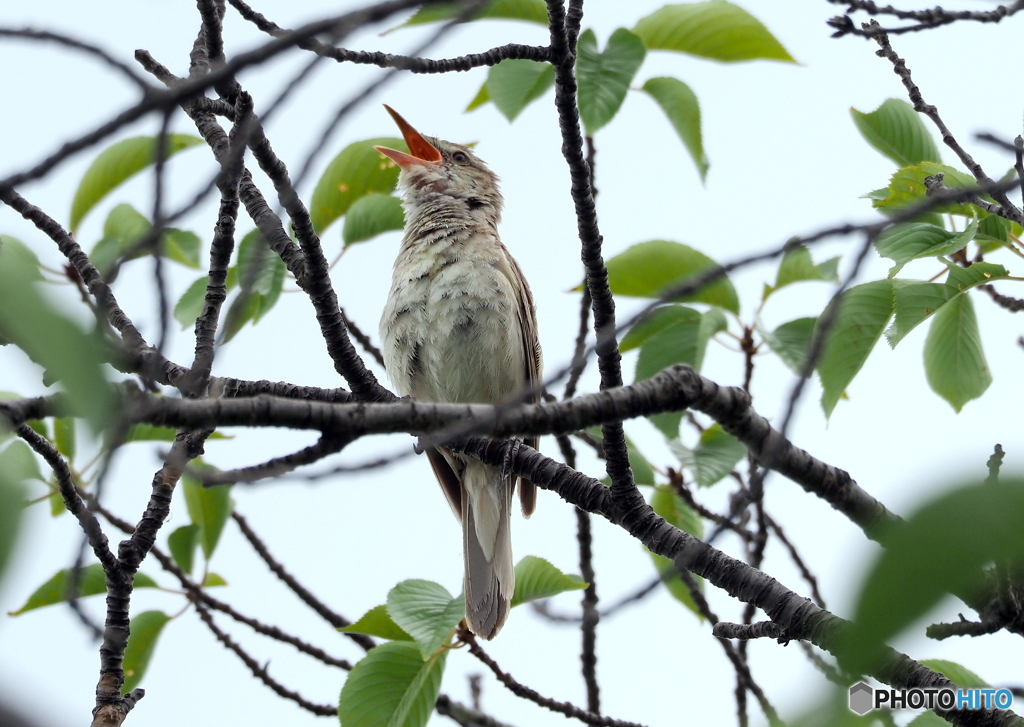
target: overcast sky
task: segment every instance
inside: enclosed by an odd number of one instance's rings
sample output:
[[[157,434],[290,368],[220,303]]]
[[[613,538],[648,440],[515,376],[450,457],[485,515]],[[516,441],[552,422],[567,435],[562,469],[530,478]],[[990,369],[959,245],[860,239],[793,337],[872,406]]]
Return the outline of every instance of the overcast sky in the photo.
[[[597,202],[607,258],[649,238],[682,241],[724,263],[840,222],[875,219],[863,193],[885,185],[894,165],[859,138],[848,109],[868,111],[905,92],[890,66],[861,38],[831,39],[825,20],[841,9],[822,0],[744,1],[799,62],[722,64],[666,52],[650,52],[633,85],[664,74],[684,79],[700,97],[710,169],[705,186],[668,122],[647,95],[631,92],[617,118],[597,135]],[[791,432],[793,441],[822,460],[850,471],[859,484],[900,515],[964,477],[980,477],[996,441],[1007,451],[1003,472],[1022,471],[1022,443],[1011,403],[1022,401],[1020,323],[979,294],[975,302],[994,383],[985,397],[957,413],[928,388],[920,361],[925,330],[915,331],[893,352],[882,342],[826,423],[817,380],[807,387]],[[352,620],[384,600],[390,587],[407,577],[435,579],[457,594],[462,575],[460,531],[422,458],[407,457],[384,471],[309,483],[286,481],[233,490],[237,505],[279,558],[320,597]],[[459,142],[478,141],[476,151],[502,178],[507,205],[501,233],[535,290],[547,367],[551,371],[569,361],[578,320],[579,247],[551,91],[510,125],[491,104],[468,115],[462,112],[487,75],[481,68],[469,73],[398,78],[363,104],[332,137],[300,192],[306,200],[326,163],[350,141],[396,133],[380,103],[391,104],[422,132]],[[722,722],[732,712],[733,673],[708,628],[663,591],[602,623],[597,637],[602,705],[608,715],[652,725]],[[54,45],[1,40],[0,177],[26,168],[135,102],[135,90],[104,66]],[[998,26],[958,25],[892,40],[926,97],[993,178],[1003,174],[1013,161],[973,140],[983,130],[1011,139],[1022,130],[1018,96],[987,80],[1021,64],[1015,17]],[[214,639],[190,610],[166,627],[144,684],[148,694],[129,718],[131,724],[314,724],[318,719],[270,693]],[[67,609],[54,607],[14,618],[0,617],[0,691],[55,727],[82,723],[91,708],[98,669],[97,647]],[[193,3],[39,0],[5,7],[2,25],[59,31],[96,43],[130,65],[135,48],[144,48],[181,76],[199,20]],[[877,551],[855,525],[781,476],[769,478],[766,504],[818,576],[830,611],[849,618],[862,574]],[[332,369],[305,295],[292,293],[256,328],[249,327],[219,353],[214,374],[330,387],[342,384]],[[359,651],[302,607],[269,573],[230,522],[211,566],[231,584],[215,594],[257,618],[297,633],[341,657],[358,659]],[[576,628],[547,624],[526,607],[517,609],[489,651],[513,676],[551,697],[585,705]],[[382,71],[325,61],[267,126],[272,145],[294,171],[306,157],[328,117]],[[81,535],[71,517],[51,518],[45,504],[29,509],[16,561],[0,589],[0,611],[15,610],[35,587],[72,562]],[[345,312],[375,339],[400,235],[393,233],[349,250],[332,277]],[[826,685],[797,647],[751,643],[752,673],[786,720],[815,705]],[[912,637],[894,644],[914,657],[961,661],[994,685],[1020,684],[1019,643],[1003,635],[939,643]],[[544,556],[566,572],[578,572],[573,508],[542,491],[536,516],[513,522],[515,554]],[[217,617],[276,677],[314,702],[335,703],[343,675]],[[595,519],[597,590],[604,606],[649,580],[653,570],[642,548],[622,531]],[[137,443],[121,453],[108,488],[108,505],[128,520],[138,520],[159,462],[157,447]],[[237,431],[235,440],[208,444],[207,460],[224,468],[258,462],[313,442],[311,433]],[[511,42],[544,44],[541,26],[492,20],[453,31],[429,56],[450,57]],[[98,148],[74,156],[44,180],[18,190],[64,224],[75,188]],[[128,265],[113,290],[150,342],[159,334],[148,261]],[[487,675],[482,704],[494,717],[515,725],[562,725],[565,718],[515,698]],[[762,313],[768,326],[820,312],[833,288],[808,282],[777,294]],[[261,113],[308,57],[296,51],[239,77]],[[769,418],[780,416],[794,378],[774,357],[763,356],[754,371],[754,404]],[[602,46],[615,27],[631,27],[662,2],[589,2],[583,27],[595,29]],[[77,237],[88,251],[99,238],[107,211],[122,201],[150,209],[151,179],[142,176],[109,196],[84,222]],[[286,28],[358,5],[349,2],[258,0],[255,7]],[[170,161],[171,199],[183,202],[216,170],[204,147]],[[42,394],[38,373],[17,350],[0,349],[0,390]],[[402,53],[416,46],[431,30],[403,30],[379,36],[393,22],[353,37],[348,47]],[[53,268],[63,263],[54,246],[9,209],[0,207],[0,233],[18,236]],[[743,360],[725,346],[712,343],[702,373],[724,385],[742,383]],[[733,276],[748,322],[775,268],[761,265]],[[359,441],[337,461],[352,464],[410,448],[407,436]],[[487,670],[466,653],[450,658],[442,690],[469,702],[466,674]],[[645,422],[629,422],[627,430],[654,465],[675,464],[660,435]],[[264,39],[229,9],[224,34],[229,55],[255,46]],[[773,542],[764,569],[796,592],[809,593],[785,553]],[[133,597],[133,612],[157,607],[175,614],[185,601],[172,593],[140,592]],[[211,198],[181,225],[209,240],[217,208]],[[860,239],[845,239],[814,249],[815,260],[843,254],[843,274]],[[192,360],[193,332],[174,330],[168,356],[181,364]],[[742,607],[709,587],[711,607],[724,620],[738,620]],[[871,253],[859,281],[883,278],[890,264]],[[178,296],[197,275],[172,264],[172,287]],[[927,278],[939,270],[934,261],[909,265],[903,275]],[[322,236],[329,257],[341,249],[340,223]],[[723,507],[726,482],[700,495],[710,506]],[[928,620],[953,620],[963,605],[951,600]],[[183,502],[175,502],[166,532],[188,521]],[[121,131],[120,138],[156,131],[150,118]],[[568,613],[579,607],[576,594],[555,599],[551,607]],[[170,587],[172,581],[148,560],[141,569]],[[172,130],[193,134],[188,118],[178,113]],[[580,388],[592,392],[598,386],[592,365]],[[715,545],[738,555],[738,542],[723,536]],[[580,468],[602,477],[600,465],[584,456]],[[624,378],[631,382],[635,353],[624,358]],[[619,300],[623,319],[641,302]],[[102,601],[92,598],[89,611],[101,619]],[[1015,259],[995,259],[1019,274]],[[240,216],[240,236],[253,227]]]

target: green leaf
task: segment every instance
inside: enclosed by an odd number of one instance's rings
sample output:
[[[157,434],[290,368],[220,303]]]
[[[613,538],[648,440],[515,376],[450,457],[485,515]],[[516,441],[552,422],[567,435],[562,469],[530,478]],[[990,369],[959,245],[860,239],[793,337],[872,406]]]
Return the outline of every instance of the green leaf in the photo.
[[[217,573],[209,572],[204,577],[201,586],[205,588],[212,587],[219,587],[228,585],[227,581]]]
[[[959,189],[976,187],[977,183],[974,178],[951,167],[933,162],[922,163],[900,169],[892,177],[883,199],[873,199],[873,206],[885,212],[898,211],[907,206],[923,202],[927,195],[927,188],[924,183],[926,177],[942,174],[945,187]],[[949,202],[940,205],[932,210],[934,213],[954,214],[972,217],[981,216],[985,212],[975,205]]]
[[[170,442],[174,441],[177,431],[176,429],[169,427],[162,427],[146,424],[137,424],[129,427],[125,433],[123,443],[128,443],[144,441],[155,441]],[[217,432],[213,432],[207,439],[229,439],[233,437]]]
[[[73,320],[59,312],[33,281],[37,270],[13,259],[0,268],[0,339],[14,344],[45,369],[47,381],[60,381],[75,414],[86,417],[94,432],[102,429],[113,407],[115,397],[104,375],[104,352],[95,335],[84,333]]]
[[[805,366],[807,354],[813,339],[814,331],[817,321],[817,317],[806,317],[793,320],[783,324],[771,332],[764,329],[759,326],[758,330],[771,350],[779,356],[782,360],[794,373],[801,375]]]
[[[477,93],[467,106],[464,111],[468,113],[490,102],[490,98],[486,80],[481,86]]]
[[[200,268],[200,256],[201,240],[195,233],[175,228],[168,228],[163,231],[162,242],[162,252],[169,259],[195,269]]]
[[[3,453],[0,453],[0,583],[6,567],[14,550],[20,530],[22,513],[26,506],[26,490],[19,478],[11,475],[3,461]]]
[[[199,540],[200,526],[194,523],[189,525],[178,527],[168,536],[168,548],[175,563],[186,573],[191,574],[193,569],[195,550]]]
[[[462,595],[453,598],[444,587],[434,582],[420,579],[410,579],[397,584],[389,593],[387,599],[387,611],[396,624],[417,642],[423,660],[427,660],[448,643],[457,625],[465,616],[465,605]]]
[[[73,460],[76,452],[76,441],[75,420],[72,418],[54,418],[54,443],[59,453],[63,455],[69,460]]]
[[[766,286],[763,299],[767,298],[770,294],[793,283],[805,281],[821,281],[836,282],[838,278],[837,273],[839,258],[832,258],[820,264],[815,264],[808,249],[801,245],[791,249],[783,256],[778,269],[774,286]]]
[[[76,232],[79,225],[88,212],[110,192],[128,179],[154,162],[156,157],[157,137],[136,137],[117,142],[103,151],[92,163],[80,182],[72,203],[70,218],[71,233]],[[194,136],[178,134],[170,134],[165,138],[164,155],[168,158],[185,149],[203,143],[202,139]]]
[[[14,266],[33,281],[43,281],[43,276],[39,269],[40,263],[35,253],[17,238],[7,235],[0,234],[0,270],[9,266]]]
[[[152,226],[149,220],[129,204],[120,204],[112,209],[104,222],[103,237],[97,242],[89,256],[91,262],[111,283],[117,278],[117,271],[112,270],[115,263],[122,258],[127,261],[150,255],[153,250],[140,248],[136,245],[146,236]],[[193,233],[174,228],[165,228],[160,239],[160,251],[163,256],[192,268],[199,268],[199,258],[201,242],[198,236]]]
[[[703,183],[710,165],[703,147],[700,109],[697,97],[687,84],[675,78],[669,77],[656,77],[645,82],[641,90],[649,94],[662,109],[682,141],[698,169]]]
[[[868,576],[861,591],[849,643],[850,653],[841,663],[857,674],[874,660],[882,643],[896,636],[927,612],[949,593],[974,594],[987,583],[983,567],[992,562],[1019,568],[1024,555],[1024,540],[1020,536],[1020,524],[1024,519],[1024,481],[1005,478],[998,483],[970,484],[945,493],[924,506],[899,527],[886,533],[886,545]]]
[[[578,90],[577,97],[580,115],[586,134],[590,137],[612,120],[623,103],[633,78],[643,62],[646,52],[643,42],[627,29],[619,28],[613,32],[603,53],[598,51],[596,35],[593,30],[586,30],[579,36],[577,48],[576,71]]]
[[[634,478],[634,482],[639,485],[655,485],[655,473],[648,461],[642,454],[627,434],[625,437],[629,462]],[[603,434],[600,426],[587,428],[587,433],[599,441],[603,441]],[[610,485],[610,478],[605,477],[602,481],[605,485]]]
[[[700,515],[687,504],[681,497],[666,486],[658,486],[653,492],[650,502],[652,509],[660,516],[672,525],[697,538],[702,538],[704,534],[704,526]]]
[[[917,661],[927,668],[940,673],[960,687],[966,689],[979,688],[987,688],[991,686],[972,671],[957,663],[940,659],[926,659]]]
[[[650,378],[665,368],[678,363],[686,363],[699,370],[705,350],[699,338],[700,326],[702,316],[700,312],[683,306],[672,306],[657,310],[662,313],[654,323],[659,324],[666,318],[675,319],[670,324],[662,326],[654,333],[646,338],[641,346],[636,366],[635,382]]]
[[[545,559],[534,556],[524,556],[515,567],[515,589],[511,603],[512,608],[527,602],[553,597],[564,592],[586,589],[587,585],[578,575],[565,574]]]
[[[412,637],[399,626],[394,621],[388,613],[387,606],[382,604],[370,610],[354,623],[349,626],[338,628],[338,631],[346,633],[359,633],[397,641],[413,641]]]
[[[424,662],[417,646],[410,642],[396,641],[378,645],[355,665],[342,687],[338,709],[341,727],[424,727],[433,711],[442,679],[447,653],[443,651]]]
[[[330,163],[315,187],[310,204],[310,212],[315,231],[320,234],[335,220],[346,213],[357,199],[376,192],[388,194],[396,187],[399,171],[397,165],[393,161],[377,152],[373,147],[379,145],[407,152],[408,148],[402,139],[391,137],[380,137],[355,142],[345,147]]]
[[[283,288],[286,266],[279,256],[271,249],[257,228],[249,232],[239,243],[238,253],[237,274],[240,290],[225,314],[221,330],[222,343],[229,342],[249,320],[256,322],[275,305]]]
[[[125,680],[121,688],[122,694],[126,694],[138,686],[144,676],[156,646],[157,641],[164,627],[171,618],[161,610],[144,611],[130,620],[130,633],[124,653],[123,667]]]
[[[34,591],[19,610],[8,613],[13,617],[35,609],[64,602],[68,592],[69,570],[65,569],[58,572],[45,583]],[[101,565],[97,563],[83,568],[79,574],[77,594],[79,598],[106,593],[105,577]],[[157,584],[152,578],[140,572],[135,575],[133,588],[156,588]]]
[[[680,464],[692,473],[698,485],[709,486],[716,483],[733,471],[736,465],[747,453],[746,447],[716,423],[702,433],[695,448],[686,447],[679,439],[669,440],[669,447],[679,460]]]
[[[7,481],[17,484],[30,480],[36,480],[43,481],[43,477],[37,460],[31,449],[24,441],[18,440],[12,442],[0,452],[0,472]]]
[[[988,215],[980,221],[975,241],[982,253],[987,253],[1000,247],[1007,246],[1010,241],[1009,235],[1012,223],[1008,220],[994,215]]]
[[[919,324],[940,308],[957,293],[950,285],[917,281],[894,281],[894,321],[886,333],[887,341],[893,348]]]
[[[342,234],[345,247],[371,239],[383,233],[404,228],[405,220],[401,200],[394,196],[382,194],[371,194],[356,201],[350,208],[346,216]]]
[[[549,63],[532,61],[523,59],[506,59],[489,69],[486,86],[488,95],[498,109],[511,123],[527,105],[545,93],[554,84],[554,69]]]
[[[858,129],[869,144],[896,163],[900,167],[912,166],[925,161],[941,163],[941,156],[935,143],[919,114],[907,102],[900,99],[890,98],[885,101],[874,112],[864,113],[851,107],[850,112]]]
[[[659,49],[677,51],[725,62],[733,62],[757,59],[764,59],[795,62],[787,51],[763,24],[745,10],[724,0],[711,0],[705,2],[664,6],[639,21],[633,31],[642,39],[649,50]]]
[[[888,277],[892,278],[911,260],[929,257],[936,257],[951,254],[963,248],[973,240],[978,228],[978,220],[973,220],[963,232],[952,233],[940,227],[925,223],[902,223],[886,230],[875,241],[875,246],[880,256],[892,259],[896,263],[889,271]]]
[[[233,508],[233,501],[231,497],[231,485],[219,485],[205,488],[198,479],[186,473],[182,478],[185,501],[189,515],[193,523],[200,527],[199,541],[207,561],[211,557],[216,547],[226,522]]]
[[[839,311],[829,331],[817,368],[823,387],[822,406],[827,417],[831,414],[840,397],[863,365],[893,314],[893,300],[892,283],[886,279],[855,286],[844,293],[839,302]],[[828,316],[824,315],[819,319],[818,325]]]
[[[654,298],[702,274],[719,267],[718,263],[700,252],[684,244],[662,240],[653,240],[634,245],[607,261],[609,281],[613,293],[617,295]],[[681,301],[705,303],[718,306],[734,313],[739,313],[739,303],[737,294],[728,276],[723,276],[694,293],[675,299]]]
[[[981,262],[966,268],[947,262],[949,270],[944,284],[916,281],[894,281],[894,322],[886,332],[890,346],[894,347],[912,330],[919,324],[956,296],[978,285],[1006,278],[1010,275],[1004,266]]]
[[[650,503],[653,510],[672,525],[698,538],[703,538],[703,523],[699,515],[679,496],[666,487],[657,487],[652,495]],[[703,617],[689,590],[682,581],[674,564],[670,559],[648,551],[656,570],[663,577],[663,582],[670,594],[703,620]],[[698,576],[693,576],[699,587],[703,591],[703,579]]]
[[[206,292],[209,278],[205,275],[194,281],[176,303],[173,314],[176,320],[181,324],[183,329],[194,325],[204,309]],[[226,284],[228,293],[237,286],[238,277],[236,268],[230,268]]]
[[[980,397],[992,382],[992,377],[983,352],[973,303],[969,295],[957,295],[934,314],[924,348],[925,371],[930,387],[959,412],[967,402]]]
[[[491,0],[472,16],[471,20],[486,19],[499,19],[518,20],[535,23],[546,26],[548,22],[546,6],[543,0]],[[464,3],[450,2],[448,3],[438,3],[422,7],[403,25],[414,25],[452,19],[457,16],[464,7]]]

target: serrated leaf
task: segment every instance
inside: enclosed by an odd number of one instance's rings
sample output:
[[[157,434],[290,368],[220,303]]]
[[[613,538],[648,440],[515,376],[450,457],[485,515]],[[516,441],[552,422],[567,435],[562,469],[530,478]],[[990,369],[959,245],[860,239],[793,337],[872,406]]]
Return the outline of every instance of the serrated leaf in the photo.
[[[927,195],[927,188],[924,182],[925,178],[942,173],[944,185],[949,188],[959,189],[976,187],[977,183],[974,178],[951,167],[933,162],[923,162],[916,165],[902,168],[893,175],[887,188],[887,195],[881,200],[873,200],[873,206],[884,212],[898,211],[905,207],[924,201]],[[979,217],[985,212],[974,205],[950,202],[941,204],[931,211],[935,213],[954,214],[970,217]]]
[[[987,689],[990,685],[969,669],[955,662],[939,659],[924,659],[918,661],[922,666],[940,673],[960,687],[966,689]]]
[[[371,609],[354,623],[346,627],[337,628],[338,632],[351,633],[359,633],[391,640],[402,641],[413,641],[414,639],[398,625],[394,621],[388,613],[387,606],[382,604]]]
[[[506,59],[489,69],[486,85],[488,96],[498,109],[511,123],[527,105],[541,96],[554,84],[554,69],[549,63],[532,61],[523,59]]]
[[[83,332],[75,321],[61,313],[51,300],[33,280],[36,270],[23,261],[13,260],[0,268],[0,339],[14,344],[45,369],[47,381],[59,381],[66,392],[72,411],[77,415],[85,417],[94,432],[102,430],[113,409],[115,396],[104,374],[105,352],[95,335]]]
[[[342,236],[345,247],[371,239],[385,232],[404,229],[405,219],[401,201],[397,197],[381,194],[370,194],[356,201],[350,208],[345,218]]]
[[[579,576],[565,574],[545,559],[533,556],[525,556],[515,567],[515,589],[511,603],[512,607],[531,601],[552,597],[564,592],[584,589],[587,585]]]
[[[926,613],[949,593],[974,594],[986,583],[983,566],[991,562],[1007,564],[1018,569],[1024,557],[1024,540],[1020,536],[1020,524],[1024,519],[1024,481],[1002,477],[1000,482],[972,484],[949,491],[931,501],[886,535],[886,545],[865,581],[856,606],[853,631],[849,638],[850,652],[841,663],[858,673],[878,655],[881,644],[893,638]]]
[[[157,641],[164,627],[171,618],[162,611],[154,610],[141,613],[131,619],[130,624],[130,634],[125,648],[123,666],[125,679],[121,688],[122,694],[126,694],[134,689],[141,681],[144,676],[156,646]]]
[[[387,611],[396,624],[416,641],[423,660],[427,660],[449,641],[457,625],[465,616],[465,605],[462,595],[454,597],[442,586],[434,582],[420,579],[404,580],[392,588],[387,597]]]
[[[1010,236],[1011,222],[996,215],[989,215],[980,220],[977,234],[975,240],[980,252],[987,253],[1000,247],[1007,246],[1010,242]]]
[[[447,652],[442,652],[424,661],[416,644],[402,641],[394,641],[377,646],[355,665],[343,685],[339,699],[338,714],[342,727],[424,727],[433,711],[440,688]]]
[[[89,255],[90,261],[111,283],[116,279],[118,271],[112,269],[116,261],[137,259],[152,254],[151,248],[139,248],[138,243],[146,236],[152,225],[146,217],[129,204],[119,204],[110,211],[104,223],[103,236],[95,245]],[[160,254],[169,259],[193,268],[199,268],[199,258],[201,242],[198,236],[193,233],[175,228],[165,228],[160,239]]]
[[[576,71],[578,90],[577,98],[580,116],[587,136],[591,136],[612,120],[622,105],[634,76],[643,62],[646,52],[643,42],[628,30],[619,27],[612,34],[603,53],[598,51],[597,38],[593,30],[586,30],[579,36],[577,48]]]
[[[175,563],[187,574],[191,574],[193,569],[195,550],[198,544],[200,526],[194,523],[189,525],[178,527],[168,537],[168,548]]]
[[[57,573],[32,593],[19,610],[8,613],[13,617],[35,609],[64,602],[68,591],[69,570],[65,569]],[[106,593],[105,577],[101,565],[97,563],[83,568],[79,574],[77,594],[79,598]],[[156,588],[157,584],[152,578],[140,572],[135,575],[133,588]]]
[[[733,62],[760,59],[796,62],[763,24],[745,10],[724,0],[711,0],[705,2],[664,6],[639,21],[633,30],[643,41],[648,49],[672,50],[725,62]]]
[[[402,139],[391,137],[382,137],[358,141],[348,145],[332,160],[317,183],[311,199],[310,212],[315,231],[320,234],[335,220],[345,214],[356,200],[368,194],[377,193],[389,194],[396,186],[399,172],[397,164],[373,149],[378,145],[406,152],[408,148]]]
[[[890,98],[883,102],[874,112],[864,113],[853,108],[849,109],[855,124],[868,143],[901,167],[911,166],[926,161],[941,163],[941,157],[937,147],[922,119],[909,103],[900,99]]]
[[[652,240],[634,245],[607,261],[609,283],[614,294],[630,297],[645,297],[654,298],[720,265],[702,253],[684,244],[662,240]],[[675,299],[680,301],[705,303],[717,306],[738,314],[739,306],[737,293],[727,276],[723,276],[692,294]]]
[[[127,138],[107,148],[93,161],[80,182],[73,199],[70,216],[70,226],[73,234],[89,211],[111,191],[128,179],[154,162],[156,157],[157,136]],[[170,134],[165,138],[164,157],[169,158],[180,151],[203,143],[202,139],[194,136],[178,134]]]
[[[894,281],[894,321],[886,333],[887,341],[893,348],[919,324],[940,308],[952,297],[956,295],[956,291],[946,284],[917,281]]]
[[[669,77],[656,77],[645,82],[641,90],[650,95],[664,112],[692,158],[698,169],[702,182],[705,180],[710,164],[703,147],[700,109],[697,97],[687,84],[675,78]]]
[[[186,473],[181,479],[186,505],[191,521],[200,527],[199,541],[207,561],[212,556],[227,520],[230,516],[233,506],[231,495],[231,485],[220,485],[204,488],[200,481]]]
[[[1009,271],[1002,265],[980,262],[965,268],[952,264],[946,265],[949,269],[947,276],[946,284],[950,286],[959,292],[964,292],[978,285],[992,282],[1009,277]]]
[[[674,306],[664,311],[672,314],[673,321],[669,324],[661,327],[645,339],[641,346],[636,366],[635,382],[650,378],[665,368],[678,363],[686,363],[699,370],[704,352],[699,338],[701,315],[699,311],[682,306]],[[669,317],[662,314],[661,319]]]
[[[204,308],[206,291],[208,283],[208,276],[203,276],[193,282],[179,299],[174,308],[173,313],[175,320],[179,322],[183,329],[195,325],[196,321],[202,313]]]
[[[491,99],[489,94],[486,79],[481,86],[477,93],[464,110],[467,113],[475,110],[480,107],[489,103]]]
[[[875,239],[875,248],[881,256],[891,259],[896,263],[889,271],[888,277],[893,278],[910,260],[948,255],[961,249],[972,241],[978,229],[978,220],[973,220],[963,232],[952,233],[940,227],[924,223],[902,223],[888,229]]]
[[[823,387],[822,406],[828,418],[849,384],[860,370],[893,314],[893,301],[892,282],[884,280],[858,285],[846,291],[841,298],[839,311],[829,331],[817,368]],[[817,323],[820,327],[821,320],[827,316],[823,315]]]
[[[0,234],[0,268],[14,266],[33,281],[42,281],[43,277],[39,269],[40,263],[34,252],[18,239],[8,235]]]
[[[518,20],[535,23],[546,26],[548,22],[546,6],[543,0],[491,0],[472,16],[471,20],[486,19],[495,19]],[[437,3],[422,7],[403,25],[414,25],[453,19],[465,8],[465,3],[449,2],[447,3]]]
[[[678,438],[668,441],[670,450],[675,454],[681,465],[692,473],[698,485],[709,486],[716,483],[733,471],[736,465],[747,453],[746,447],[732,436],[726,432],[716,423],[703,432],[696,447],[692,448],[686,447]]]
[[[778,355],[787,366],[795,373],[799,375],[803,373],[808,351],[813,339],[814,331],[817,321],[817,317],[804,317],[782,324],[773,331],[769,332],[759,326],[758,330],[771,350]]]
[[[967,402],[980,397],[993,381],[982,347],[974,307],[970,295],[958,295],[944,305],[934,314],[924,348],[925,373],[931,388],[959,412]]]

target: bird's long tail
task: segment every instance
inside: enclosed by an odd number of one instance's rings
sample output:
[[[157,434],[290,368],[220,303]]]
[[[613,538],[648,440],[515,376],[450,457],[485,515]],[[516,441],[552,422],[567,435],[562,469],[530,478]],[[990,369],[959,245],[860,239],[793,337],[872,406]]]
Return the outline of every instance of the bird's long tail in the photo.
[[[483,639],[492,639],[499,631],[507,618],[514,589],[514,571],[510,535],[511,484],[509,477],[496,468],[471,459],[467,462],[463,475],[462,504],[465,570],[465,594],[467,621],[470,629]]]

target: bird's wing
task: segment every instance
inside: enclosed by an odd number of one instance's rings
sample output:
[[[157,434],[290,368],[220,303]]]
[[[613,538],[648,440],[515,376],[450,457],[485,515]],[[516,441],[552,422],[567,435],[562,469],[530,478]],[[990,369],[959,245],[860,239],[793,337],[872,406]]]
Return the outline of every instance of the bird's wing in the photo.
[[[525,277],[517,263],[506,251],[507,258],[514,278],[513,284],[517,297],[517,312],[524,356],[525,386],[535,390],[529,399],[533,403],[540,402],[541,394],[538,388],[541,382],[541,373],[543,364],[542,353],[539,340],[535,305]],[[522,512],[525,517],[529,517],[534,511],[536,503],[536,484],[519,478],[519,494]],[[524,439],[524,443],[533,448],[538,448],[538,437],[529,437]]]
[[[450,506],[457,519],[461,522],[463,518],[463,513],[460,475],[464,465],[456,460],[449,450],[429,447],[425,450],[435,475]]]

